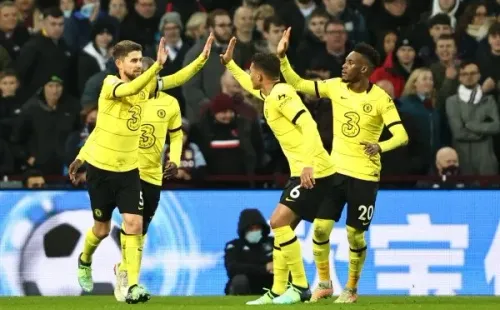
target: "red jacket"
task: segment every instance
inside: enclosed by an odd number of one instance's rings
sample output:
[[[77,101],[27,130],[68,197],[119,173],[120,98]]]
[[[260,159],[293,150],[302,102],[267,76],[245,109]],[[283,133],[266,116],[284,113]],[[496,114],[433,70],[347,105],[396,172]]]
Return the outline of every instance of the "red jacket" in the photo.
[[[395,73],[394,66],[394,60],[393,53],[387,54],[387,56],[382,66],[375,69],[370,77],[370,81],[375,84],[379,81],[384,80],[388,80],[393,84],[394,88],[395,97],[397,98],[401,97],[406,82],[404,76]]]

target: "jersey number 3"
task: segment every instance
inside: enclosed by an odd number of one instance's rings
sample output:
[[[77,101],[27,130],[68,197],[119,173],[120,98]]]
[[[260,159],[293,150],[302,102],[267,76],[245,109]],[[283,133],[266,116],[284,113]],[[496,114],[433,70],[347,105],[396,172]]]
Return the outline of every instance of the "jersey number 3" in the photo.
[[[139,147],[142,149],[146,149],[151,147],[155,144],[156,140],[156,137],[154,136],[155,128],[150,124],[143,124],[141,127],[141,134],[139,142]]]
[[[131,130],[132,131],[136,131],[140,128],[141,124],[141,107],[138,105],[134,105],[127,111],[132,114],[131,115],[129,119],[127,121],[127,128]]]
[[[359,134],[360,130],[359,124],[360,118],[359,114],[355,112],[348,112],[343,115],[347,118],[346,122],[342,124],[342,133],[347,137],[355,137]]]

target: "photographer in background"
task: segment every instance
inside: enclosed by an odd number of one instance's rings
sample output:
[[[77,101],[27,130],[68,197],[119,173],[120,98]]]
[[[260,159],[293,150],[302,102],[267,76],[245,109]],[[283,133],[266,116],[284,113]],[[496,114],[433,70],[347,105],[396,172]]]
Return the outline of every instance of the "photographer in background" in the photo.
[[[238,238],[230,241],[226,244],[225,249],[224,261],[229,279],[225,289],[225,295],[258,295],[264,293],[263,288],[272,286],[273,280],[273,257],[272,255],[274,238],[269,236],[270,228],[260,211],[256,209],[245,209],[240,214],[238,225]]]

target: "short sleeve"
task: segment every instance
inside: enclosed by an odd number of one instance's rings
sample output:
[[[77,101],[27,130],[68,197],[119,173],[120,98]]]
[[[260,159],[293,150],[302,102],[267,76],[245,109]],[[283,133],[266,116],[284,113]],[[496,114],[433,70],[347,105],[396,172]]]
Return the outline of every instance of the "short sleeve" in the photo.
[[[100,96],[106,99],[111,99],[115,98],[114,93],[115,89],[121,84],[123,84],[123,80],[122,82],[118,77],[114,76],[107,76],[103,82],[103,85],[101,90],[101,94]]]
[[[295,124],[301,114],[305,113],[306,109],[299,96],[288,91],[283,92],[278,94],[272,98],[276,107],[281,113],[283,115],[294,124]]]

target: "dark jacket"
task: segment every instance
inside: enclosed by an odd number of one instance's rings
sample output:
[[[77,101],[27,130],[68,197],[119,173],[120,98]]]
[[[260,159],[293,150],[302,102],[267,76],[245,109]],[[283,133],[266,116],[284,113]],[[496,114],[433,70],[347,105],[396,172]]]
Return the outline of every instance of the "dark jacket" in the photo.
[[[332,104],[330,99],[322,98],[321,99],[310,102],[303,100],[307,109],[308,109],[317,124],[318,131],[322,140],[323,146],[328,153],[331,153],[333,144],[333,129]]]
[[[11,59],[15,60],[19,56],[21,49],[24,45],[30,38],[28,30],[23,26],[19,24],[14,30],[11,36],[8,39],[6,35],[3,31],[0,31],[0,45],[4,47],[9,53]]]
[[[74,89],[74,82],[70,74],[70,69],[72,65],[72,55],[64,40],[60,39],[57,43],[41,34],[37,34],[28,41],[23,47],[19,56],[16,60],[16,67],[23,85],[23,99],[27,100],[54,75],[57,76],[65,81],[65,90]]]
[[[16,120],[19,115],[21,111],[22,104],[17,95],[12,97],[0,98],[0,139],[4,139],[5,141],[9,141],[11,136],[12,130],[16,123]]]
[[[93,104],[93,105],[97,104],[103,81],[107,75],[116,74],[117,70],[113,60],[111,59],[106,65],[106,70],[97,73],[92,76],[86,81],[81,97],[80,101],[82,105]]]
[[[311,32],[307,31],[304,36],[297,49],[297,52],[292,63],[294,63],[296,70],[298,74],[302,75],[311,67],[312,57],[304,57],[304,55],[317,55],[325,50],[325,45],[323,41],[322,41]]]
[[[157,16],[151,17],[153,18],[146,19],[141,16],[133,9],[125,18],[121,24],[120,35],[120,40],[131,40],[140,44],[146,50],[151,49],[155,44],[155,35],[158,29],[159,17]]]
[[[273,276],[266,269],[266,264],[273,261],[272,255],[273,249],[274,238],[269,236],[271,229],[258,209],[246,209],[241,212],[238,223],[238,238],[230,241],[226,244],[225,249],[224,262],[229,280],[226,286],[225,292],[228,293],[228,289],[231,279],[237,275],[245,275],[249,278],[251,293],[256,295],[261,294],[264,287],[270,288],[273,281]],[[260,225],[263,227],[262,232],[262,238],[258,243],[254,244],[248,243],[245,238],[245,234],[251,225]]]
[[[366,42],[370,39],[365,19],[361,13],[357,10],[347,7],[339,16],[335,16],[343,22],[348,35],[349,40],[354,43]]]

